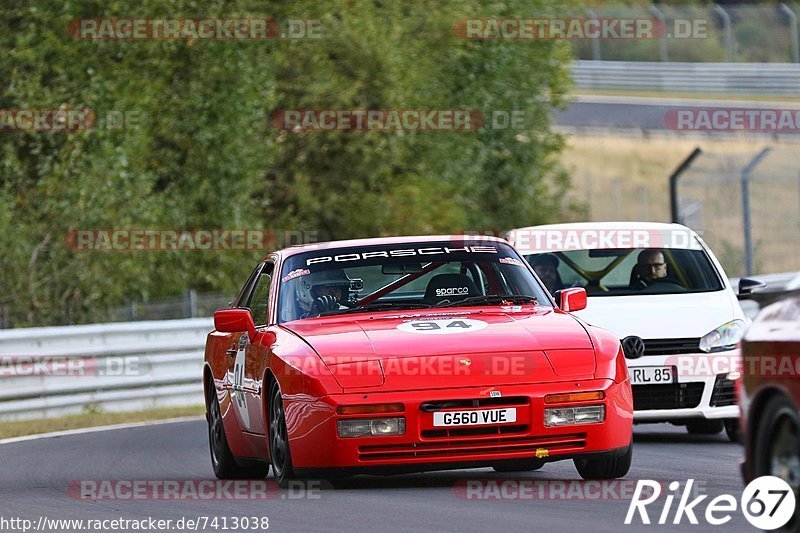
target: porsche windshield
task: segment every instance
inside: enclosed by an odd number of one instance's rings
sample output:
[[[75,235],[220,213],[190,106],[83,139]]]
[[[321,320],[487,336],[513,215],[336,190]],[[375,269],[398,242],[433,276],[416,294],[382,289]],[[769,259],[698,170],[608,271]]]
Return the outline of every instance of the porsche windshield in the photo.
[[[496,241],[444,241],[377,245],[355,248],[324,248],[288,257],[282,266],[279,307],[279,321],[284,322],[311,317],[389,309],[407,309],[477,305],[535,304],[549,306],[551,302],[522,259],[510,246]]]
[[[650,248],[634,249],[599,249],[562,251],[525,255],[526,259],[551,291],[572,287],[584,287],[589,296],[608,296],[658,294],[671,294],[718,291],[723,288],[720,277],[704,250],[668,248],[664,249]]]

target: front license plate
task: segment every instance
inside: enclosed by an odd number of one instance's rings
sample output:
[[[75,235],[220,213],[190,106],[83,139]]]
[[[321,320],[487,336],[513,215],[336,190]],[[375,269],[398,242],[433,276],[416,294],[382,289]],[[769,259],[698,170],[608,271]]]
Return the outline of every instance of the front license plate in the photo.
[[[516,422],[516,408],[505,408],[501,409],[492,409],[482,410],[434,412],[433,425],[437,427],[446,426],[465,426],[476,425],[503,424]]]
[[[674,383],[675,373],[675,367],[668,366],[662,367],[634,367],[629,369],[630,373],[631,383],[639,385],[646,384],[655,384]]]

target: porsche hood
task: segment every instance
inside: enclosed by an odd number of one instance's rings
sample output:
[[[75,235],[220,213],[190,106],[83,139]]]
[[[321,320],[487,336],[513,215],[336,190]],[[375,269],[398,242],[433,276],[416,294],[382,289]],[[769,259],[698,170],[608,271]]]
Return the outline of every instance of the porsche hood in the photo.
[[[369,315],[344,315],[303,320],[283,324],[286,328],[303,338],[318,354],[345,390],[379,387],[383,390],[405,390],[548,382],[592,378],[596,367],[593,345],[587,332],[579,321],[569,315],[555,312],[549,308],[526,308],[499,312],[495,310],[430,312],[398,312]]]

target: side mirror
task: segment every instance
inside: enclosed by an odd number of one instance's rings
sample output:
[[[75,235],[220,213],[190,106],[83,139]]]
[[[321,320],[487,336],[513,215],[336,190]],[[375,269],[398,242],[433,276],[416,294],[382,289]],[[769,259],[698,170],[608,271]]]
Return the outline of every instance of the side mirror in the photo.
[[[585,288],[569,288],[556,291],[555,298],[557,303],[561,309],[566,312],[572,312],[581,310],[587,308],[587,294]]]
[[[251,340],[254,340],[256,336],[256,330],[250,310],[245,308],[231,308],[217,311],[214,314],[214,326],[217,331],[234,333],[241,332],[247,332]]]
[[[761,280],[749,278],[742,278],[739,282],[739,288],[738,295],[746,295],[750,294],[756,290],[764,288],[768,285]]]

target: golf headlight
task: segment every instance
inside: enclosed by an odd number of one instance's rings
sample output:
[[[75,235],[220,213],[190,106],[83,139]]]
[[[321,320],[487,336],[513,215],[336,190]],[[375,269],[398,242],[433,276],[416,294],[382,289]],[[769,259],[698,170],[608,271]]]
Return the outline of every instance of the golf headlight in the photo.
[[[731,350],[735,348],[736,344],[740,342],[745,332],[746,326],[745,321],[737,319],[722,325],[704,336],[700,339],[699,348],[704,352],[708,353]]]
[[[593,406],[563,407],[551,408],[546,408],[544,412],[544,423],[546,427],[551,427],[582,424],[597,423],[605,422],[605,406],[601,405],[595,405]]]
[[[337,424],[338,436],[341,438],[350,438],[368,436],[382,436],[403,435],[405,432],[405,418],[401,417],[393,418],[380,418],[368,419],[367,418],[338,420]]]

